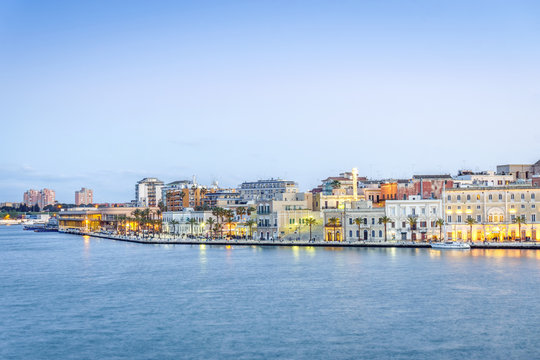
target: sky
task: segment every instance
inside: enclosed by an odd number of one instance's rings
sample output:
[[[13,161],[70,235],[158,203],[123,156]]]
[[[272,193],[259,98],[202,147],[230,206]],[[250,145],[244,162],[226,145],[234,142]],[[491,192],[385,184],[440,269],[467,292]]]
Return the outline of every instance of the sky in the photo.
[[[59,202],[74,202],[74,191],[82,187],[93,188],[95,202],[126,202],[134,198],[134,183],[145,177],[157,177],[166,182],[197,176],[198,183],[209,184],[216,179],[223,187],[235,187],[244,181],[278,177],[297,181],[301,190],[309,190],[323,179],[357,167],[360,174],[373,178],[407,178],[414,174],[455,173],[459,169],[494,170],[497,164],[537,162],[540,153],[540,1],[359,1],[52,1],[4,1],[0,2],[0,201],[21,201],[25,189],[53,188]]]

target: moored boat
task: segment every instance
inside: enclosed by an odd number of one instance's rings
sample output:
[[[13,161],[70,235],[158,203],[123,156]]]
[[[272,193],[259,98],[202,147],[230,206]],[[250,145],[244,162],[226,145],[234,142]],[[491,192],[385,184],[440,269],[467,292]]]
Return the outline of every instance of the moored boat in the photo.
[[[470,245],[466,243],[450,241],[445,241],[447,242],[436,243],[432,243],[431,246],[434,249],[471,249]]]

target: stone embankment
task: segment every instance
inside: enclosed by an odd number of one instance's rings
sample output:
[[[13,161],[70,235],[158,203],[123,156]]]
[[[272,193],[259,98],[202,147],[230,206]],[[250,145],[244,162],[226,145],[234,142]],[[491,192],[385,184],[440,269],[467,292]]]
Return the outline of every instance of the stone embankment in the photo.
[[[257,246],[301,246],[324,247],[368,247],[391,248],[430,248],[431,244],[424,242],[396,241],[383,242],[353,241],[336,242],[318,241],[311,242],[307,241],[275,240],[261,240],[233,239],[231,240],[215,238],[193,238],[164,235],[152,237],[139,237],[96,232],[91,232],[69,231],[65,230],[61,232],[79,235],[83,235],[120,241],[145,244],[164,244],[187,245],[198,245],[202,244],[213,245]],[[536,242],[472,242],[470,248],[497,249],[536,249],[540,250],[540,243]]]

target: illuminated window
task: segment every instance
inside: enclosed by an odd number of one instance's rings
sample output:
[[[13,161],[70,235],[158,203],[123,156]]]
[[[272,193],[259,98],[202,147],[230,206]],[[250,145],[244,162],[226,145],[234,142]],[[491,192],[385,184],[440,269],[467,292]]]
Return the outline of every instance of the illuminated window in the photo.
[[[493,216],[491,215],[489,215],[488,220],[489,222],[493,222]]]

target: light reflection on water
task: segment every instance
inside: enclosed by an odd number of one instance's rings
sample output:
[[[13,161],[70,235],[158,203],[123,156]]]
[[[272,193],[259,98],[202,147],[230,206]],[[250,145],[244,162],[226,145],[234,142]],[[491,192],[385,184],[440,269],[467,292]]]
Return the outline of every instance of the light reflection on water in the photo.
[[[258,358],[317,359],[358,358],[383,359],[514,358],[533,359],[538,355],[537,329],[540,322],[540,304],[536,300],[540,291],[540,252],[531,250],[475,249],[469,251],[455,250],[375,248],[221,246],[203,245],[144,245],[49,233],[38,234],[0,227],[0,359],[102,358],[133,359],[164,358],[247,359]]]

